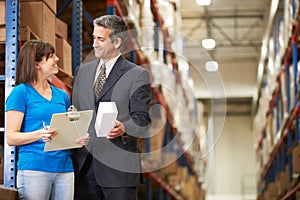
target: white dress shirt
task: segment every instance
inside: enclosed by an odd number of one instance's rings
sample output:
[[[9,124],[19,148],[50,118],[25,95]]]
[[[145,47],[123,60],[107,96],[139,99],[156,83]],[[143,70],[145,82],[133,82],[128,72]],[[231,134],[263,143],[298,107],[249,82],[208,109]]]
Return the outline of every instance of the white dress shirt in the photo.
[[[119,57],[120,55],[121,57],[121,53],[120,52],[117,56],[105,63],[106,71],[105,70],[106,74],[106,79],[109,75],[109,74],[111,71],[114,65]],[[101,66],[104,62],[102,58],[101,58],[98,66],[97,67],[94,79],[94,85],[95,83],[95,82],[100,72],[100,68]]]

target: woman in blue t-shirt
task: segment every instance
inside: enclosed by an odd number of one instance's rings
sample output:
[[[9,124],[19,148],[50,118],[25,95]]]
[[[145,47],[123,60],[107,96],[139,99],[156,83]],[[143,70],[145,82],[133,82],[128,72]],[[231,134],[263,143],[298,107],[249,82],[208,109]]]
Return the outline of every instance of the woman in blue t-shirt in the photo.
[[[6,101],[6,139],[8,144],[14,146],[19,146],[17,182],[17,188],[19,193],[20,199],[30,199],[39,200],[54,199],[69,200],[73,199],[74,187],[74,176],[70,150],[64,150],[44,152],[45,142],[49,142],[57,134],[55,130],[44,125],[50,124],[52,114],[66,112],[70,105],[68,94],[64,91],[49,84],[48,79],[54,74],[58,73],[58,68],[57,63],[59,59],[56,55],[53,45],[40,40],[31,40],[26,42],[20,51],[17,63],[16,85]],[[76,141],[78,143],[84,145],[89,141],[89,134],[87,136]]]

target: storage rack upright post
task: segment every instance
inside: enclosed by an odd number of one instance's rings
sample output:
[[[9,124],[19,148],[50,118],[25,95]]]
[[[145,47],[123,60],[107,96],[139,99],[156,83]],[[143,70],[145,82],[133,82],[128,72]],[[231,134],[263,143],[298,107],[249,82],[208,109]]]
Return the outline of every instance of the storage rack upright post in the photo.
[[[19,0],[6,0],[6,34],[5,57],[5,101],[13,88],[15,83],[16,71],[16,63],[18,54],[19,24]],[[15,188],[16,184],[15,173],[16,175],[16,162],[15,164],[16,156],[16,147],[8,146],[5,139],[4,141],[4,187]],[[4,134],[6,131],[5,126],[4,128]],[[5,137],[6,133],[4,136]]]

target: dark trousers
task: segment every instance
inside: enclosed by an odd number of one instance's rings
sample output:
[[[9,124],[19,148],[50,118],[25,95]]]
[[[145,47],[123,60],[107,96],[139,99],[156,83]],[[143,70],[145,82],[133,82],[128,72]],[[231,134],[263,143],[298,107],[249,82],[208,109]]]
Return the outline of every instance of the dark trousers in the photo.
[[[75,190],[74,199],[77,200],[137,200],[138,198],[137,191],[137,187],[104,187],[97,184],[94,174],[93,163],[92,159],[93,160],[91,155],[89,155],[80,173],[75,176]]]

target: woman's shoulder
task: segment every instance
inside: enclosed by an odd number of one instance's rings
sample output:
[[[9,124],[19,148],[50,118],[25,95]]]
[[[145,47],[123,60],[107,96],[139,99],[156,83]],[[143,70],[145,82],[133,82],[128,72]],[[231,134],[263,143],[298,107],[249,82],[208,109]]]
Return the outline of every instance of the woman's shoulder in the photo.
[[[24,84],[20,84],[16,86],[15,86],[9,95],[6,102],[7,108],[10,105],[15,105],[14,102],[21,105],[21,102],[25,101],[27,97],[27,87],[29,87],[28,85]],[[16,100],[17,98],[17,102]]]
[[[24,93],[27,89],[28,87],[29,89],[30,85],[22,83],[23,84],[20,84],[14,87],[13,90],[15,92],[20,92],[24,91]]]

